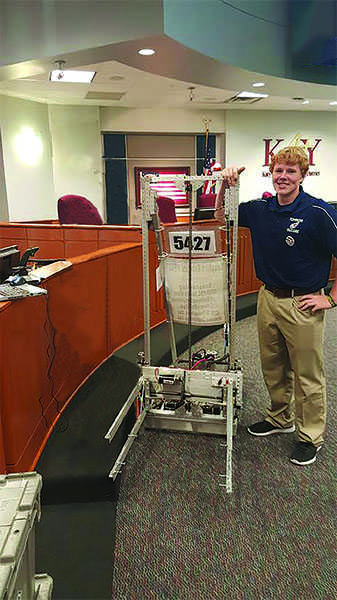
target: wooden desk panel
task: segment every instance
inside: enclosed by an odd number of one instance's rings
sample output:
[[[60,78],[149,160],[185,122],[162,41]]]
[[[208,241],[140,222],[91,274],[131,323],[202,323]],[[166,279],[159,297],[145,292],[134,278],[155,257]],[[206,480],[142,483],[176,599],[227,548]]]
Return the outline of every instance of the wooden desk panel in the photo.
[[[46,420],[44,413],[53,402],[52,387],[52,382],[48,375],[52,339],[48,329],[47,300],[45,296],[40,296],[0,304],[1,336],[1,348],[2,346],[0,375],[1,385],[1,417],[3,429],[2,434],[6,466],[7,471],[22,471],[31,464],[42,439],[46,434],[51,421]],[[53,418],[57,415],[54,408]]]
[[[3,472],[15,472],[32,469],[59,415],[78,388],[90,374],[111,352],[142,332],[143,328],[142,299],[142,250],[139,244],[120,244],[115,247],[76,257],[71,266],[50,276],[43,284],[49,295],[0,304],[0,338],[2,350],[0,363],[1,417],[3,442],[0,446],[0,467]],[[164,313],[157,310],[154,319],[154,325],[166,318]],[[155,299],[151,297],[151,303],[154,308]]]

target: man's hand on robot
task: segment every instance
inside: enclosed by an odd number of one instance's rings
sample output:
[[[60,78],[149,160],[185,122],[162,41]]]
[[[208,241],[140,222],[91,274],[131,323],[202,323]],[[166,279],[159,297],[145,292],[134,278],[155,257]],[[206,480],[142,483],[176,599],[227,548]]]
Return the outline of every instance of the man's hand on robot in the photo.
[[[239,168],[235,167],[228,167],[222,170],[221,174],[223,178],[225,186],[227,188],[235,186],[238,180],[239,175],[245,170],[245,166],[243,166]]]

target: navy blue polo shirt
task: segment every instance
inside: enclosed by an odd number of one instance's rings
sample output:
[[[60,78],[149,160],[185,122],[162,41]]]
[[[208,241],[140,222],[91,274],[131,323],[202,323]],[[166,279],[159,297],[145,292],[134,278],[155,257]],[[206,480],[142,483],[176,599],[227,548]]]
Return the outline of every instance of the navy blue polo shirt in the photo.
[[[319,290],[327,285],[332,255],[337,256],[337,211],[327,203],[308,194],[300,186],[300,193],[290,205],[280,206],[276,196],[268,199],[259,199],[239,204],[239,225],[250,229],[252,241],[255,268],[257,277],[270,287],[283,288],[296,288],[313,291]]]

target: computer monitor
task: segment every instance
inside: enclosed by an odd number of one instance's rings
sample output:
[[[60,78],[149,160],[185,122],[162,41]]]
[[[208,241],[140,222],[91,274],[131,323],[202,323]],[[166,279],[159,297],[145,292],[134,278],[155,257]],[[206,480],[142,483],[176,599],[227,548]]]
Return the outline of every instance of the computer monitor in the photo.
[[[12,273],[13,267],[18,266],[20,261],[20,252],[15,244],[4,248],[0,248],[0,282],[4,281]]]

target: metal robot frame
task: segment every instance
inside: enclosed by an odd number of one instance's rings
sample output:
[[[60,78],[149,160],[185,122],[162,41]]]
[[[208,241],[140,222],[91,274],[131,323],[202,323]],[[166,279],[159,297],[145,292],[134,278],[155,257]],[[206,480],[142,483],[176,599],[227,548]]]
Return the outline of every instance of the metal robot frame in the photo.
[[[175,224],[182,227],[179,232],[179,246],[188,261],[188,272],[184,271],[188,276],[188,302],[187,309],[188,341],[188,369],[181,366],[184,361],[178,361],[174,327],[174,298],[170,297],[167,281],[167,261],[173,253],[173,260],[180,261],[175,248],[171,248],[166,236],[167,248],[162,247],[165,227],[160,225],[156,200],[157,194],[150,185],[167,180],[167,176],[145,175],[141,177],[142,221],[142,234],[144,330],[144,351],[140,356],[141,376],[104,438],[111,442],[131,407],[136,405],[136,421],[109,475],[114,480],[120,472],[130,449],[142,425],[152,428],[197,433],[209,433],[226,436],[226,473],[221,475],[221,486],[226,487],[226,492],[232,492],[232,458],[233,436],[236,432],[239,412],[242,405],[242,375],[235,351],[236,288],[238,220],[237,214],[239,191],[238,185],[225,191],[224,202],[224,225],[206,223],[207,235],[198,236],[200,249],[200,239],[206,242],[207,250],[203,260],[215,260],[216,269],[223,269],[225,280],[223,306],[224,356],[218,361],[214,355],[205,370],[194,370],[191,336],[193,316],[192,288],[195,265],[200,258],[195,249],[192,215],[192,193],[204,185],[206,181],[221,181],[221,175],[199,176],[178,175],[171,178],[177,187],[185,191],[189,204],[189,223]],[[151,366],[150,313],[149,227],[150,223],[155,232],[158,252],[159,268],[162,279],[172,361],[171,367]]]

